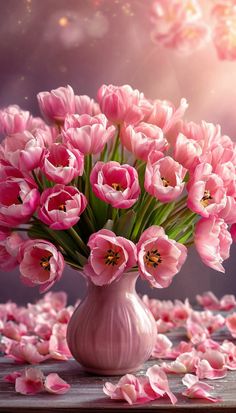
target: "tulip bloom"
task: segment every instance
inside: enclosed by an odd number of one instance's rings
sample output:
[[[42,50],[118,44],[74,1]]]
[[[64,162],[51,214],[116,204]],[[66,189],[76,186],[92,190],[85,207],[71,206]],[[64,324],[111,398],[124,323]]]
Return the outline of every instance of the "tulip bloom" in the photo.
[[[0,268],[5,271],[9,271],[16,267],[18,264],[17,256],[20,245],[23,243],[23,239],[15,232],[8,234],[6,233],[5,239],[3,239],[3,231],[0,231]]]
[[[131,166],[126,164],[122,165],[115,161],[111,161],[106,163],[102,162],[97,162],[91,172],[90,179],[93,191],[98,198],[107,203],[112,205],[115,208],[130,208],[137,200],[140,193],[140,189],[138,179],[138,175],[136,169]]]
[[[188,192],[188,200],[187,202],[188,208],[206,218],[212,215],[218,214],[226,205],[226,196],[223,181],[219,175],[212,173],[212,165],[205,163],[200,163],[196,168],[192,177],[189,182],[187,186]]]
[[[42,194],[40,200],[40,208],[38,212],[38,216],[41,221],[48,225],[52,229],[58,230],[62,230],[70,228],[76,224],[79,220],[82,213],[86,207],[87,203],[86,197],[75,187],[71,186],[66,186],[58,184],[53,187],[46,189]]]
[[[155,100],[150,104],[150,108],[145,117],[145,122],[155,125],[162,129],[164,133],[167,133],[173,129],[183,116],[188,106],[186,99],[182,98],[179,107],[175,108],[175,107],[171,102],[164,100]]]
[[[19,106],[15,105],[12,105],[0,111],[0,132],[7,135],[11,135],[17,133],[19,133],[25,131],[28,127],[29,122],[31,118],[30,113],[30,112],[22,110],[21,110]]]
[[[232,238],[227,228],[227,224],[221,219],[213,216],[207,219],[203,218],[196,224],[194,240],[195,246],[204,264],[216,270],[221,272],[225,272],[222,262],[229,257],[230,249],[232,242]]]
[[[100,113],[99,105],[92,99],[89,96],[85,95],[75,95],[75,113],[79,115],[86,114],[92,116],[93,116]]]
[[[135,126],[130,125],[122,128],[121,133],[121,141],[125,148],[132,153],[135,157],[144,161],[147,161],[149,153],[153,150],[162,151],[166,150],[168,146],[168,142],[164,137],[163,132],[158,126],[149,124],[144,122],[142,122]]]
[[[29,240],[20,246],[18,257],[20,263],[19,267],[21,275],[21,279],[23,283],[31,287],[40,286],[40,292],[44,292],[50,288],[56,281],[60,279],[65,265],[63,256],[56,248],[54,245],[47,241],[39,239],[32,240]]]
[[[69,147],[63,144],[59,144],[55,143],[45,152],[44,157],[42,161],[41,168],[47,178],[52,181],[61,184],[67,184],[71,182],[74,178],[83,174],[84,166],[84,158],[82,154],[77,150]]]
[[[119,87],[111,85],[102,85],[98,91],[98,100],[101,110],[106,116],[110,121],[119,124],[125,122],[129,124],[135,124],[142,120],[144,116],[147,103],[142,93],[137,90],[132,89],[129,85],[124,85]]]
[[[153,287],[160,288],[164,288],[170,285],[175,274],[179,272],[187,256],[187,248],[183,245],[169,238],[165,233],[163,228],[155,225],[145,230],[141,236],[137,245],[138,259],[138,266],[142,278],[147,280]]]
[[[85,155],[88,154],[96,154],[102,151],[106,143],[115,136],[116,127],[112,126],[108,126],[108,122],[106,117],[102,114],[91,116],[85,114],[83,115],[78,115],[68,116],[65,121],[64,129],[63,134],[64,142],[68,143]]]
[[[114,281],[119,279],[125,271],[136,265],[137,254],[135,245],[130,241],[122,237],[116,235],[111,231],[103,229],[91,235],[89,239],[88,244],[91,250],[88,262],[83,269],[85,273],[95,285],[101,286],[104,285],[109,284]]]
[[[4,182],[0,182],[0,225],[13,227],[23,223],[27,222],[33,214],[38,206],[40,197],[39,191],[35,187],[34,182],[28,179],[18,178],[11,177],[13,178],[9,178]]]
[[[144,184],[146,191],[159,200],[164,203],[170,202],[174,200],[179,197],[183,190],[185,185],[183,181],[184,177],[186,173],[186,169],[172,158],[168,156],[164,157],[153,162],[153,155],[151,154],[148,162],[146,167],[145,176],[145,180]]]
[[[75,97],[73,89],[69,85],[66,87],[60,87],[50,92],[40,92],[37,96],[40,109],[44,117],[50,122],[63,123],[67,114],[71,114],[75,113]]]
[[[200,157],[202,154],[202,148],[198,141],[191,139],[187,137],[183,134],[179,133],[176,140],[174,148],[174,159],[177,161],[190,171],[193,172],[195,168],[200,162]]]
[[[45,144],[43,139],[40,135],[36,136],[32,135],[29,131],[24,131],[26,132],[14,134],[14,136],[8,136],[2,141],[3,155],[4,159],[10,162],[14,166],[22,171],[30,171],[38,167],[43,156]]]

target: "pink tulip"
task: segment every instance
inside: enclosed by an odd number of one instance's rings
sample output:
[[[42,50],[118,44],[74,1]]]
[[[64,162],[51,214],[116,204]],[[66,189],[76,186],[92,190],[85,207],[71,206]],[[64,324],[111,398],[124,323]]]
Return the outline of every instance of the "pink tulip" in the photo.
[[[84,114],[85,115],[79,115],[67,116],[65,120],[65,124],[63,134],[64,143],[68,143],[85,155],[88,154],[96,154],[102,151],[106,143],[115,136],[115,132],[116,128],[113,126],[109,126],[107,119],[103,114],[92,116]]]
[[[210,216],[215,215],[226,206],[226,197],[224,185],[222,179],[217,175],[212,172],[212,165],[205,163],[200,163],[196,168],[189,182],[187,187],[188,191],[188,198],[187,202],[188,208],[206,218]]]
[[[234,147],[230,147],[230,143],[225,146],[219,142],[214,142],[212,146],[211,145],[211,150],[206,150],[202,157],[202,161],[211,164],[212,168],[212,172],[213,172],[220,176],[223,181],[227,196],[236,196],[236,185],[234,177],[235,175],[236,156],[236,152]]]
[[[193,50],[197,50],[205,46],[210,40],[211,32],[209,27],[205,22],[198,20],[200,21],[189,22],[181,26],[175,31],[166,36],[160,36],[159,33],[153,33],[153,38],[157,40],[157,42],[161,42],[167,47],[173,48],[178,52],[184,54],[188,54],[193,52]]]
[[[41,196],[40,201],[40,208],[38,214],[39,219],[51,228],[57,230],[61,230],[70,228],[76,224],[79,220],[82,213],[86,207],[87,203],[86,197],[81,193],[79,191],[76,187],[58,184],[53,187],[44,190]]]
[[[75,113],[79,115],[86,114],[92,116],[96,115],[100,113],[99,105],[92,99],[89,96],[85,95],[75,95]]]
[[[152,22],[156,25],[159,31],[163,34],[169,32],[172,28],[179,24],[185,24],[186,22],[198,20],[202,16],[202,12],[199,4],[197,0],[172,0],[171,2],[167,2],[164,0],[155,0],[152,5],[151,14],[151,18]]]
[[[42,391],[44,387],[44,376],[42,372],[39,368],[27,368],[29,369],[25,369],[25,370],[21,376],[16,378],[15,385],[15,389],[17,393],[20,393],[26,395],[32,395],[38,393]]]
[[[195,246],[204,264],[216,270],[221,272],[225,272],[222,262],[229,257],[230,247],[232,240],[231,236],[227,228],[227,224],[221,219],[220,219],[213,216],[207,219],[203,218],[196,224],[195,231],[194,240]]]
[[[132,89],[129,85],[118,86],[108,85],[102,85],[98,91],[98,100],[101,110],[106,116],[110,121],[119,124],[125,122],[128,124],[135,124],[144,119],[145,111],[149,105],[145,99],[142,93],[137,90]]]
[[[48,375],[45,380],[44,385],[46,391],[53,394],[64,394],[69,390],[71,386],[65,381],[56,373],[52,373]]]
[[[147,161],[149,153],[153,150],[162,151],[166,150],[168,146],[168,141],[164,138],[162,130],[157,126],[142,122],[135,126],[131,125],[122,128],[121,133],[121,141],[125,148],[132,153],[135,157],[144,161]]]
[[[218,21],[214,28],[213,39],[219,59],[224,60],[228,60],[232,61],[236,59],[235,33],[235,11],[234,15],[230,14],[224,20]]]
[[[38,206],[40,197],[38,190],[34,187],[34,183],[30,179],[17,178],[11,177],[13,178],[9,178],[4,182],[0,182],[0,225],[13,227],[23,223],[27,222],[33,214]]]
[[[111,231],[103,229],[91,235],[89,239],[88,244],[91,250],[88,262],[84,268],[84,273],[94,284],[99,286],[107,284],[119,279],[123,273],[133,267],[136,263],[137,258],[135,245],[130,241],[122,237],[116,235]]]
[[[138,175],[136,169],[127,164],[120,165],[118,162],[112,161],[106,163],[102,162],[97,162],[91,172],[90,179],[93,191],[98,198],[107,203],[112,205],[115,208],[130,208],[138,199],[140,192],[140,188],[138,180]]]
[[[200,157],[202,153],[202,149],[198,141],[191,139],[187,138],[186,136],[181,133],[177,136],[177,137],[174,148],[174,159],[184,166],[186,168],[192,172],[193,172],[195,168],[200,162]]]
[[[30,171],[38,167],[42,158],[44,151],[44,142],[39,133],[38,136],[34,136],[28,131],[23,132],[15,134],[12,136],[8,136],[3,140],[2,145],[4,153],[4,159],[10,162],[14,166],[22,171]]]
[[[153,286],[157,288],[162,288],[167,287],[170,285],[175,274],[179,272],[187,256],[187,250],[185,246],[169,238],[165,233],[163,228],[158,226],[151,226],[143,232],[137,245],[139,270],[142,278],[147,280]]]
[[[62,184],[67,184],[71,182],[74,178],[83,174],[84,168],[84,158],[82,154],[77,150],[71,147],[71,148],[63,144],[59,144],[55,143],[46,151],[42,160],[41,168],[46,177],[50,180],[57,183]]]
[[[31,116],[27,125],[27,130],[34,134],[35,130],[41,130],[46,132],[50,132],[51,129],[41,117],[35,117]],[[58,133],[58,130],[57,131]]]
[[[19,268],[21,275],[21,280],[27,285],[32,287],[38,285],[40,286],[40,292],[44,292],[50,288],[55,282],[61,278],[62,273],[64,269],[64,259],[61,253],[56,249],[54,245],[49,242],[44,240],[37,239],[35,240],[29,240],[24,243],[20,248],[18,257],[20,264]]]
[[[14,232],[10,234],[3,240],[0,240],[0,268],[5,271],[9,271],[16,267],[18,263],[17,257],[19,248],[23,241],[23,240],[19,235],[19,234]]]
[[[19,106],[15,105],[12,105],[0,111],[0,132],[6,135],[10,135],[21,132],[25,131],[27,129],[30,119],[31,119],[30,112],[22,110]]]
[[[235,198],[231,196],[226,196],[226,204],[224,208],[219,211],[218,216],[218,217],[223,219],[228,225],[233,225],[236,221],[236,198]]]
[[[223,144],[225,138],[222,135],[220,126],[209,123],[202,121],[200,125],[193,122],[183,123],[181,129],[182,134],[189,139],[196,141],[199,145],[198,150],[202,149],[202,154],[206,155],[206,153],[210,156],[209,148],[213,149],[215,147]],[[228,138],[226,146],[229,146]]]
[[[186,173],[186,169],[172,158],[169,155],[160,159],[153,163],[150,157],[146,167],[145,176],[145,180],[144,184],[146,191],[159,200],[164,203],[172,201],[179,197],[182,192],[184,188],[184,184],[183,180]]]
[[[50,122],[63,123],[65,118],[67,114],[71,114],[75,113],[75,97],[73,89],[69,85],[66,87],[60,87],[50,92],[40,92],[37,96],[40,109],[44,117]]]
[[[183,116],[188,106],[186,99],[182,98],[179,107],[176,109],[174,105],[170,102],[165,100],[154,100],[151,104],[150,109],[147,113],[145,117],[145,122],[155,125],[162,129],[164,133],[170,133],[178,123]]]

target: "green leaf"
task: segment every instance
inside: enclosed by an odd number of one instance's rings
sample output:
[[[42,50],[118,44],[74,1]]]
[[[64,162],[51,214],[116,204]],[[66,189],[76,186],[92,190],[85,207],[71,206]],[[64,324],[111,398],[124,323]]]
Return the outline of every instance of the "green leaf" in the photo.
[[[114,232],[117,234],[115,235],[126,237],[124,238],[129,238],[134,224],[136,219],[136,214],[133,210],[129,210],[129,211],[122,215],[117,219],[116,218],[115,225],[113,226]]]

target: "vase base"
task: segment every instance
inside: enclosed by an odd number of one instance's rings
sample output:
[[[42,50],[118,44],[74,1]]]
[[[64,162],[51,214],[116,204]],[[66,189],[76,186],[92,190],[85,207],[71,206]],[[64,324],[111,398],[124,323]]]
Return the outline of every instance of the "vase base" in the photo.
[[[89,373],[94,374],[98,376],[119,376],[124,375],[130,373],[137,372],[137,371],[142,369],[143,365],[142,364],[137,367],[131,368],[113,369],[99,369],[86,367],[82,366],[84,371],[88,372]]]

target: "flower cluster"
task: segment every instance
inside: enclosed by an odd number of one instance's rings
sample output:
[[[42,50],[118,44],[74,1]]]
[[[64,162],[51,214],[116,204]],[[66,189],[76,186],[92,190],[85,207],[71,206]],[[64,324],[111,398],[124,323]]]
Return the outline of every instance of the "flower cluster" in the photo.
[[[210,16],[204,16],[204,12],[200,4],[199,0],[155,0],[152,5],[151,12],[151,20],[154,25],[152,36],[153,41],[166,47],[174,49],[180,53],[188,54],[204,46],[210,41],[214,43],[219,59],[224,60],[236,60],[236,51],[235,42],[236,36],[235,32],[236,24],[236,17],[235,0],[216,0],[212,6],[210,12]]]
[[[21,279],[27,286],[38,286],[43,293],[61,277],[65,263],[78,270],[93,283],[100,286],[119,280],[124,273],[138,270],[142,278],[157,288],[168,287],[186,260],[188,247],[194,244],[203,262],[214,269],[223,272],[222,262],[229,257],[229,249],[235,234],[236,212],[236,184],[235,179],[236,157],[236,147],[230,138],[222,134],[219,126],[204,122],[197,124],[182,120],[188,106],[186,100],[182,99],[178,108],[168,101],[146,99],[144,94],[127,86],[103,85],[97,93],[98,103],[86,96],[77,96],[70,86],[38,94],[39,105],[43,116],[47,123],[16,106],[11,106],[0,111],[0,130],[4,137],[0,149],[0,268],[10,269],[19,264]],[[198,13],[194,3],[186,16]]]

